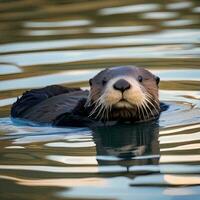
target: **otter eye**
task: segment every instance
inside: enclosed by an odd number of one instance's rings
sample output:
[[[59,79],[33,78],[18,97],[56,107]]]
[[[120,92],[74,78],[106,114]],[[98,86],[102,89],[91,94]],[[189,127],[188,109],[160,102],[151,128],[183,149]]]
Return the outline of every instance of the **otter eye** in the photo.
[[[160,80],[160,78],[159,77],[155,77],[155,78],[157,85],[159,84]]]
[[[105,80],[106,79],[102,80],[102,84],[104,85],[108,82]]]
[[[143,77],[142,76],[138,76],[138,81],[141,82],[143,81]]]
[[[89,85],[92,86],[92,79],[89,79]]]

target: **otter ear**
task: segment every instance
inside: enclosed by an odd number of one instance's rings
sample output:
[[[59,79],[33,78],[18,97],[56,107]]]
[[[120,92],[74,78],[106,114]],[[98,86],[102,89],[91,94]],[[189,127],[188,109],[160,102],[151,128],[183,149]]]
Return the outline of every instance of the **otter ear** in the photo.
[[[89,85],[92,86],[92,79],[89,79]]]
[[[154,77],[156,81],[157,86],[158,85],[160,81],[160,78],[158,76],[154,76]]]

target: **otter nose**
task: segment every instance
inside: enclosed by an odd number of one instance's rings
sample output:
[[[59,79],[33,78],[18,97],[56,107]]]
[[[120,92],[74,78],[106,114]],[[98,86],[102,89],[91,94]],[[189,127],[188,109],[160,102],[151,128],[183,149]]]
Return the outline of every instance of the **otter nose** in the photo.
[[[124,79],[119,79],[121,80],[116,81],[114,85],[113,84],[114,89],[119,90],[122,92],[124,92],[124,91],[129,89],[130,87],[130,83]]]

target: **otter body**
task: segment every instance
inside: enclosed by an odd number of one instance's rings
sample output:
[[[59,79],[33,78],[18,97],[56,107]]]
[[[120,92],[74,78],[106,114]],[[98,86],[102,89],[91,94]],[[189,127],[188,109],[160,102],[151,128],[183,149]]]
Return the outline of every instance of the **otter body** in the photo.
[[[94,77],[89,80],[90,86],[90,91],[82,90],[79,88],[67,88],[60,86],[53,85],[40,89],[34,89],[24,93],[12,106],[11,111],[11,117],[23,119],[39,123],[44,123],[59,126],[87,126],[93,123],[128,122],[141,122],[153,120],[158,118],[161,110],[158,95],[158,90],[159,78],[144,68],[140,68],[131,66],[126,66],[124,67],[115,67],[103,70]]]

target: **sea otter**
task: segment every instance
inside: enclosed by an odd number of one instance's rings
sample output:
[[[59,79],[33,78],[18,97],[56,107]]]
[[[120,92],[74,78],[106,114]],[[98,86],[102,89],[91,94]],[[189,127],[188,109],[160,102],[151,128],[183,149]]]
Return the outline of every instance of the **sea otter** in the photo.
[[[24,119],[32,122],[50,124],[56,126],[87,126],[91,124],[101,123],[105,124],[122,122],[123,123],[144,122],[156,119],[159,117],[161,110],[161,105],[159,101],[158,86],[160,79],[144,68],[131,66],[120,66],[118,67],[109,68],[100,72],[89,81],[90,87],[90,91],[77,88],[68,88],[56,85],[50,86],[40,89],[33,89],[24,93],[12,106],[11,111],[11,118],[17,118]]]

